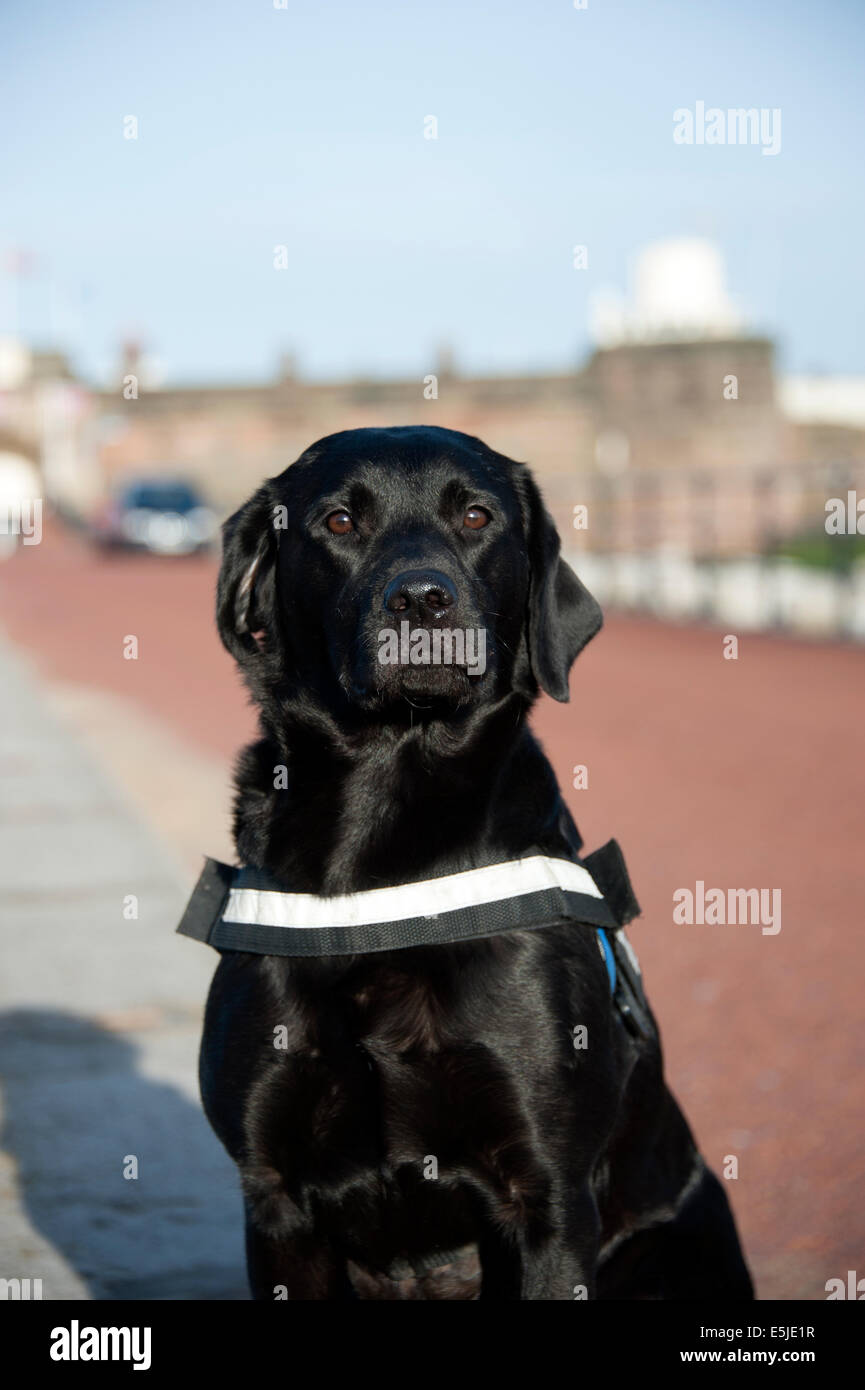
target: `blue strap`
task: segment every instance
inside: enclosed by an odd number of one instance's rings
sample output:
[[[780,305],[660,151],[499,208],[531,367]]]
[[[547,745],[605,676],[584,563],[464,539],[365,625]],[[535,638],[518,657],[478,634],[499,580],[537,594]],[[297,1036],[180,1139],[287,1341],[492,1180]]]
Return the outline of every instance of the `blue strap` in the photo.
[[[602,945],[610,983],[611,992],[615,994],[617,978],[616,964],[613,950],[606,933],[603,928],[596,928],[600,940]]]

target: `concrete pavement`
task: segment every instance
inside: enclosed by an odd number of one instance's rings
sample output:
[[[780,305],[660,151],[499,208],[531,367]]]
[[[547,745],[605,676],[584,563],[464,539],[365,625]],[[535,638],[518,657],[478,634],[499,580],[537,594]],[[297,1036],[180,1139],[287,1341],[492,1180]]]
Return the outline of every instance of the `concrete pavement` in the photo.
[[[173,932],[190,881],[103,773],[74,731],[55,716],[25,660],[4,643],[0,665],[0,768],[2,775],[0,855],[4,903],[0,928],[0,1067],[2,1074],[2,1129],[0,1133],[0,1278],[42,1278],[42,1298],[246,1298],[240,1198],[235,1171],[205,1122],[198,1097],[196,1065],[201,1009],[216,956]],[[124,902],[132,895],[138,899],[138,919],[124,917]]]

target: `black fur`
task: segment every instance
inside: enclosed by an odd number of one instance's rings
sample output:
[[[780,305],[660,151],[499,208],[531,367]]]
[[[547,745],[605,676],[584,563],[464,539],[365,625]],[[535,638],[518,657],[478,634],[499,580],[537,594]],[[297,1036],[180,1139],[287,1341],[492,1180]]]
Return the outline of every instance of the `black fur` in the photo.
[[[573,1299],[583,1285],[591,1298],[750,1298],[751,1288],[725,1195],[703,1163],[663,1077],[659,1042],[635,1043],[615,1012],[593,931],[560,925],[471,942],[322,960],[223,954],[210,992],[201,1057],[201,1084],[207,1115],[243,1175],[250,1284],[258,1299],[430,1298]],[[563,857],[582,844],[547,761],[525,720],[538,688],[566,701],[570,665],[601,624],[600,609],[559,555],[559,539],[528,471],[466,435],[430,427],[346,431],[318,442],[226,522],[218,599],[218,626],[260,709],[261,737],[238,760],[235,835],[240,861],[267,868],[293,890],[328,895],[408,882],[519,856],[532,846]],[[446,625],[487,628],[488,667],[482,676],[452,666],[388,667],[376,663],[377,632],[394,619],[383,607],[384,589],[401,572],[444,575],[454,598]],[[334,536],[325,518],[345,509],[355,529]],[[490,522],[477,531],[462,524],[468,508],[485,508]],[[588,1049],[574,1050],[573,1028],[588,1027]],[[287,768],[288,789],[275,789],[279,767]]]

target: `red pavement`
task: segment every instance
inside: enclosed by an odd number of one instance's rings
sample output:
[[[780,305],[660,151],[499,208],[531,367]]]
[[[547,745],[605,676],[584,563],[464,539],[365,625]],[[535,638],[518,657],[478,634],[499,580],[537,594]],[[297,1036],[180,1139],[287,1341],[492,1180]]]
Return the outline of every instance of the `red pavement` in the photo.
[[[737,662],[723,660],[721,631],[613,617],[576,664],[569,707],[542,702],[535,721],[590,849],[614,834],[624,846],[644,915],[630,930],[662,1028],[670,1077],[710,1162],[720,1172],[727,1154],[739,1157],[739,1177],[727,1184],[762,1297],[823,1299],[825,1282],[853,1269],[865,1277],[865,1216],[859,1190],[865,1176],[862,1105],[865,1061],[861,1003],[865,942],[861,928],[865,857],[862,853],[865,655],[857,648],[743,634]],[[231,662],[217,641],[212,620],[215,561],[95,556],[82,541],[48,527],[42,546],[26,548],[0,569],[0,621],[15,642],[33,653],[45,677],[95,686],[128,696],[207,752],[230,758],[255,724]],[[783,925],[777,936],[762,935],[759,925],[681,926],[672,923],[673,891],[702,879],[708,887],[782,889]],[[128,633],[139,637],[139,660],[124,661],[121,644]],[[575,764],[588,766],[589,789],[570,789]]]

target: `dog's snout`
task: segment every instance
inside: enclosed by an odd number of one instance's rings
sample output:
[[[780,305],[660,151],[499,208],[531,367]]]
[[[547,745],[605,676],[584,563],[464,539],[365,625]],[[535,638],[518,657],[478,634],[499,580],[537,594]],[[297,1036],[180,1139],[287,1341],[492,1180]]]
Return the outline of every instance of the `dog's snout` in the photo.
[[[399,574],[387,584],[384,594],[384,606],[387,611],[394,614],[402,613],[409,617],[425,620],[439,617],[458,601],[454,583],[440,572],[433,570],[411,570]]]

